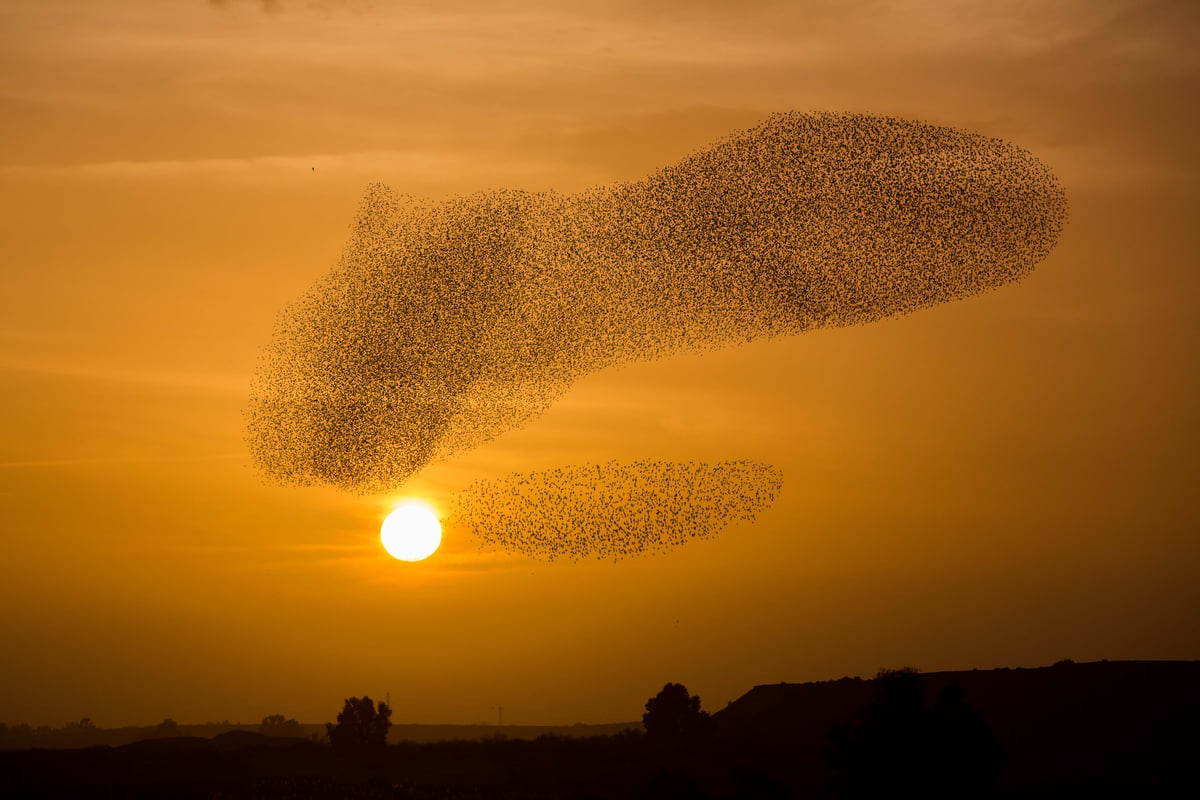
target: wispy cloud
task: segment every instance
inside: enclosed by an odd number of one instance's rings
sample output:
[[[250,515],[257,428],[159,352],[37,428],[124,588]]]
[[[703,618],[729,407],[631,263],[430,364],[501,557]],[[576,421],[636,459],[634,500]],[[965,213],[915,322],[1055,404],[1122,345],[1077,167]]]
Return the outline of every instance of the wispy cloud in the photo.
[[[54,361],[37,362],[0,354],[0,370],[123,383],[177,387],[202,391],[216,394],[243,396],[249,385],[249,377],[241,375],[193,372],[178,372],[120,367],[116,366],[110,367]]]
[[[289,3],[282,0],[208,0],[210,5],[219,9],[228,9],[236,5],[259,6],[264,13],[274,13],[286,10],[309,10],[328,11],[336,8],[349,7],[358,9],[371,7],[370,0],[293,0]]]
[[[253,3],[259,5],[263,11],[268,13],[275,12],[282,10],[283,6],[281,0],[209,0],[210,5],[219,8],[227,8],[236,3]]]
[[[119,160],[48,166],[0,165],[0,178],[100,181],[168,181],[182,179],[197,179],[228,183],[279,181],[303,182],[331,177],[366,182],[381,179],[393,184],[400,180],[411,180],[424,185],[445,182],[445,176],[469,172],[478,181],[529,182],[554,173],[559,166],[554,160],[463,152],[453,153],[419,149],[407,150],[382,150],[304,155],[271,155],[242,158],[203,158],[160,160]]]
[[[83,458],[27,460],[0,462],[0,470],[11,469],[68,467],[83,466],[107,466],[131,464],[184,463],[229,460],[239,460],[248,458],[245,453],[224,453],[218,454],[187,456]]]
[[[494,550],[449,550],[444,548],[419,566],[399,564],[383,554],[377,537],[348,533],[352,541],[341,543],[301,543],[297,544],[259,543],[183,544],[170,548],[175,551],[199,554],[231,555],[236,554],[262,556],[254,562],[255,568],[283,569],[340,566],[375,569],[369,565],[384,565],[401,569],[420,570],[422,576],[468,574],[526,569],[532,564],[529,559]],[[374,578],[386,582],[396,577],[396,573],[385,571]],[[447,530],[447,534],[463,538],[470,538],[466,532]]]
[[[244,553],[269,551],[274,552],[305,553],[326,553],[360,555],[375,551],[377,547],[360,544],[302,543],[270,546],[243,544],[183,544],[173,547],[174,551],[197,553]]]

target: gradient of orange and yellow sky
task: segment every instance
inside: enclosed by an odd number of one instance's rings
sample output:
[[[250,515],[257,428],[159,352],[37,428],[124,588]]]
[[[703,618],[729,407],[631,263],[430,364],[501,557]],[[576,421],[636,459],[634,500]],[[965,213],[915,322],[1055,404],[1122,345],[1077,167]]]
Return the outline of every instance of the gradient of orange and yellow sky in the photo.
[[[630,721],[664,681],[681,681],[716,708],[758,683],[828,679],[906,664],[935,669],[1048,664],[1061,658],[1200,658],[1200,424],[1197,150],[1200,15],[1194,3],[1120,0],[881,2],[406,2],[4,1],[0,15],[0,721],[58,725],[88,715],[100,726],[258,718],[274,713],[323,722],[351,695],[391,693],[397,722],[480,722],[502,704],[511,723]],[[533,424],[424,472],[395,496],[265,486],[250,467],[241,429],[249,381],[278,311],[336,261],[361,193],[372,180],[433,198],[501,186],[568,191],[644,175],[725,133],[786,109],[863,111],[921,119],[1009,139],[1052,165],[1069,193],[1071,216],[1057,248],[1029,279],[1000,291],[886,322],[610,370],[589,376]],[[483,551],[451,530],[435,558],[414,566],[391,560],[378,545],[378,522],[401,495],[440,503],[475,479],[572,463],[638,458],[769,461],[785,470],[784,493],[759,521],[653,559],[550,565]]]

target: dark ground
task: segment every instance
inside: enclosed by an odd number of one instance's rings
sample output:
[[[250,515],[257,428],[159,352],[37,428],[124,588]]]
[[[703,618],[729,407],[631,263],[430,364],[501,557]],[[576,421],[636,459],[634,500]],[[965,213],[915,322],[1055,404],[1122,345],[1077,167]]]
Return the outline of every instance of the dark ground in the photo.
[[[873,680],[845,679],[832,682],[759,686],[716,715],[707,735],[690,741],[656,742],[637,732],[584,738],[545,736],[532,740],[504,739],[393,744],[373,753],[344,754],[318,743],[233,731],[211,738],[181,737],[71,750],[33,749],[0,753],[0,795],[5,797],[384,798],[449,798],[824,797],[857,792],[831,765],[831,728],[840,722],[860,731],[875,693]],[[955,772],[961,757],[922,749],[920,770],[906,775],[877,774],[870,777],[887,785],[940,786],[946,795],[965,797],[1156,796],[1200,796],[1200,662],[1102,662],[1027,669],[922,674],[926,703],[934,704],[946,685],[954,684],[990,730],[1001,756],[997,771],[980,779]]]

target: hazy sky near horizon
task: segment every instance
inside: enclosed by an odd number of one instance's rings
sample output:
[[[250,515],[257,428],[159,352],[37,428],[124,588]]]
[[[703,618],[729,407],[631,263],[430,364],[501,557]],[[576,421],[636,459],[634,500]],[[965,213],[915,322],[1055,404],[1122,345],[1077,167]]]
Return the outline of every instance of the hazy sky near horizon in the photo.
[[[1200,377],[1198,137],[1200,9],[1185,0],[843,2],[415,1],[0,0],[0,642],[0,722],[59,725],[89,715],[99,726],[257,719],[276,712],[311,723],[332,719],[346,696],[392,694],[394,723],[492,721],[499,705],[513,724],[631,721],[665,681],[682,681],[713,710],[759,683],[829,679],[909,664],[925,670],[1048,664],[1060,660],[1200,658]],[[1056,249],[1025,281],[894,320],[602,371],[580,381],[545,416],[480,448],[428,468],[393,496],[266,486],[248,463],[242,415],[255,365],[280,310],[335,263],[369,182],[435,198],[499,187],[569,191],[643,176],[730,132],[787,109],[892,114],[1008,139],[1051,165],[1068,192],[1071,214]],[[619,562],[542,563],[486,551],[451,533],[433,559],[414,565],[391,560],[378,544],[378,523],[397,499],[419,496],[439,508],[473,480],[576,463],[645,459],[770,462],[785,472],[781,497],[759,520],[661,556]]]

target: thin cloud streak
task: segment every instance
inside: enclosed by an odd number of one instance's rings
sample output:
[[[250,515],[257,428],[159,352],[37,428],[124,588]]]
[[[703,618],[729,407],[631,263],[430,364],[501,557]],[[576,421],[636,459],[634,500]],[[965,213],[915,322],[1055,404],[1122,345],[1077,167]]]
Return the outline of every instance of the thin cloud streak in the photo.
[[[266,566],[281,567],[300,564],[306,566],[377,562],[393,566],[397,569],[417,569],[437,573],[475,573],[529,568],[532,561],[500,552],[472,548],[459,551],[439,550],[419,567],[396,563],[390,558],[384,559],[378,539],[373,536],[352,544],[315,543],[263,545],[219,544],[186,544],[167,548],[173,552],[201,554],[274,554],[275,558]],[[470,537],[465,531],[447,528],[446,535],[450,537]],[[307,558],[303,556],[324,554],[325,557]]]
[[[85,466],[107,466],[133,464],[184,463],[247,459],[246,453],[229,453],[208,455],[188,456],[87,458],[32,460],[0,462],[0,469],[47,468]]]
[[[169,549],[179,552],[204,553],[246,553],[267,551],[278,552],[340,552],[361,553],[375,548],[367,544],[321,544],[310,543],[306,544],[259,546],[223,544],[189,544],[177,546]]]
[[[163,181],[185,178],[207,178],[219,181],[256,182],[266,179],[290,179],[297,182],[321,178],[331,174],[342,180],[351,177],[369,180],[373,177],[407,175],[429,181],[466,169],[498,179],[512,179],[553,172],[554,162],[516,159],[486,159],[429,150],[377,150],[341,154],[273,155],[242,158],[205,158],[143,161],[121,160],[50,166],[0,166],[0,178],[106,181],[110,180]]]
[[[0,370],[67,377],[108,382],[183,388],[204,391],[212,394],[243,396],[248,386],[248,377],[240,375],[190,372],[172,372],[118,367],[104,368],[52,361],[36,363],[25,360],[15,360],[0,355]]]
[[[280,0],[248,0],[251,2],[259,5],[265,13],[277,12],[283,10],[283,6]],[[209,0],[210,5],[222,9],[226,9],[233,5],[236,0]]]
[[[732,18],[725,10],[701,7],[659,14],[652,27],[619,14],[604,2],[563,7],[536,3],[439,6],[375,5],[351,15],[278,14],[272,23],[220,24],[206,31],[203,17],[181,26],[181,17],[148,7],[137,18],[141,24],[75,26],[40,34],[28,47],[13,37],[19,61],[44,59],[48,45],[60,61],[132,67],[168,58],[175,69],[184,63],[205,76],[204,85],[231,80],[230,88],[260,86],[245,75],[285,77],[332,70],[403,88],[414,78],[427,87],[446,81],[495,84],[527,77],[543,85],[549,76],[582,78],[645,65],[739,69],[856,63],[897,56],[968,55],[974,60],[1048,54],[1101,35],[1125,18],[1139,19],[1136,5],[1125,2],[1087,3],[1087,13],[1079,12],[1080,3],[1045,8],[1000,1],[984,9],[974,4],[859,4],[863,13],[822,13],[828,4],[760,4]],[[1150,28],[1141,37],[1159,57],[1191,58],[1177,31]],[[1113,58],[1141,63],[1136,53],[1112,49]],[[295,6],[295,10],[329,11],[329,4]]]

